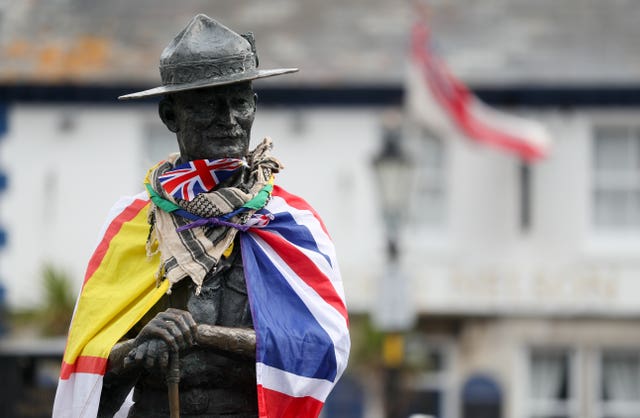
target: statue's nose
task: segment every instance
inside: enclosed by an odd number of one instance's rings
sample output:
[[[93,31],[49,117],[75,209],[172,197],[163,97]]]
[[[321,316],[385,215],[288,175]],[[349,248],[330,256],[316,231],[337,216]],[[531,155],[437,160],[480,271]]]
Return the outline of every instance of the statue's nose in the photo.
[[[219,104],[216,110],[216,118],[215,123],[219,126],[229,126],[235,124],[235,118],[232,107],[226,103],[219,103]]]

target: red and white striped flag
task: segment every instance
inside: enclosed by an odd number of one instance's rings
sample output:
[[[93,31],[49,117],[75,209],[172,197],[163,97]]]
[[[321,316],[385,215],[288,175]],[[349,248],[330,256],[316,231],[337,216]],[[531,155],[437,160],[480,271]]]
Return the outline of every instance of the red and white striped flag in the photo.
[[[515,153],[528,163],[546,156],[551,142],[547,130],[538,122],[498,111],[484,104],[459,80],[451,73],[444,61],[433,52],[430,37],[430,30],[425,20],[414,24],[411,34],[411,55],[406,93],[407,110],[414,121],[422,124],[437,135],[446,136],[462,135],[476,141],[498,147]]]

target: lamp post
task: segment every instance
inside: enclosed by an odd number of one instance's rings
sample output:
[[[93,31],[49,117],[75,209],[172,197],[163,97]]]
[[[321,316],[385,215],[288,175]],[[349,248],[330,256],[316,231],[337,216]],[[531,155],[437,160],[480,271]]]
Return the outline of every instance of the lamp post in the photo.
[[[399,388],[400,370],[404,355],[404,345],[403,332],[413,327],[414,314],[410,300],[407,278],[402,272],[400,266],[400,249],[399,244],[401,228],[407,217],[408,205],[412,191],[410,186],[412,182],[414,164],[402,147],[402,130],[397,118],[388,118],[383,126],[382,148],[372,161],[373,170],[376,178],[377,192],[382,210],[386,239],[386,258],[385,274],[379,278],[378,295],[378,302],[372,313],[374,324],[386,334],[383,343],[383,358],[385,369],[384,393],[386,414],[386,418],[396,418],[399,414],[401,393]]]
[[[397,244],[400,227],[406,217],[407,186],[411,179],[413,165],[411,160],[406,154],[401,146],[402,137],[400,127],[390,126],[384,126],[383,143],[379,154],[374,157],[373,166],[379,188],[379,195],[382,208],[388,246],[387,250],[390,261],[397,261]]]

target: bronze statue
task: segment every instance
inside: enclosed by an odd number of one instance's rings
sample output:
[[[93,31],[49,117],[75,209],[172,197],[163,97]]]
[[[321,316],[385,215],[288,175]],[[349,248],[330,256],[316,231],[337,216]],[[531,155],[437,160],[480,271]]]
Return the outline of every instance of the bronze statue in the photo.
[[[347,321],[340,280],[331,247],[324,244],[305,250],[318,252],[315,262],[328,272],[313,272],[329,284],[317,286],[308,279],[309,289],[298,289],[308,300],[318,297],[330,307],[327,317],[336,317],[339,324],[313,334],[313,328],[285,324],[302,318],[281,317],[284,326],[292,329],[291,340],[302,345],[298,355],[317,361],[320,366],[305,367],[306,358],[288,367],[286,355],[279,354],[271,360],[264,351],[273,341],[265,339],[256,359],[255,312],[268,312],[271,307],[258,306],[247,290],[247,265],[259,273],[253,273],[259,283],[272,279],[244,258],[252,241],[242,240],[240,234],[272,223],[277,230],[280,215],[272,209],[274,200],[288,199],[286,192],[274,192],[273,177],[282,167],[269,153],[272,141],[265,139],[252,152],[249,147],[251,129],[256,109],[256,95],[252,88],[251,80],[298,71],[294,69],[259,70],[253,34],[240,35],[207,16],[197,15],[163,51],[160,62],[162,87],[120,97],[125,100],[160,95],[159,114],[163,122],[177,137],[179,152],[150,170],[146,185],[150,201],[147,254],[160,254],[158,281],[169,289],[110,350],[99,399],[98,417],[114,417],[133,388],[133,402],[127,417],[212,417],[245,418],[261,416],[317,416],[328,393],[326,389],[317,390],[312,386],[301,388],[281,386],[280,368],[301,378],[326,379],[331,388],[346,366],[349,344]],[[172,176],[190,164],[220,167],[213,175],[219,181],[203,190],[181,186],[169,191]],[[275,236],[305,240],[301,246],[316,245],[313,237],[294,238],[282,228]],[[318,316],[313,300],[300,309],[314,321]],[[271,401],[269,397],[273,388],[290,396],[291,401]],[[307,230],[320,229],[321,221],[297,221]],[[53,415],[64,409],[60,386]],[[295,399],[313,399],[312,406],[297,407]],[[284,252],[294,254],[297,248],[291,247]],[[293,272],[297,269],[295,259],[290,266]],[[256,378],[256,369],[265,382]],[[275,315],[270,322],[281,322]]]

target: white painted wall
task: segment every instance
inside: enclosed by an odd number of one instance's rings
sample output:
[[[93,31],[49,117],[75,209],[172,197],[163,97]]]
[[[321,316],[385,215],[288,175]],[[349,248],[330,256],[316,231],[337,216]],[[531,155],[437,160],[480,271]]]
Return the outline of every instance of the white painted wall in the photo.
[[[456,313],[510,313],[533,314],[547,313],[613,315],[640,315],[640,282],[636,279],[640,273],[640,234],[627,231],[616,234],[604,233],[593,228],[591,220],[591,189],[592,129],[594,124],[608,121],[626,124],[637,123],[638,112],[615,110],[605,112],[592,110],[587,112],[545,112],[534,115],[548,126],[555,142],[550,156],[533,167],[532,226],[528,232],[521,231],[518,218],[519,206],[518,162],[511,156],[458,141],[447,143],[449,186],[449,224],[439,239],[433,237],[433,232],[415,228],[405,237],[408,253],[405,259],[408,271],[412,273],[415,303],[427,312]]]
[[[10,109],[8,134],[2,146],[2,165],[8,174],[9,186],[2,199],[1,219],[8,232],[8,246],[0,254],[0,276],[7,288],[8,303],[13,306],[26,306],[36,304],[40,299],[40,272],[46,262],[70,272],[79,288],[84,272],[84,264],[89,257],[97,238],[97,233],[109,208],[120,194],[133,192],[137,187],[136,159],[139,153],[139,132],[137,128],[139,116],[124,109],[119,110],[92,107],[15,106]],[[63,131],[60,126],[68,122],[71,130]]]
[[[447,198],[447,224],[435,229],[415,222],[407,226],[402,243],[404,268],[411,273],[413,302],[422,310],[433,312],[593,312],[603,314],[640,314],[640,288],[635,278],[640,272],[640,239],[600,237],[591,230],[589,207],[591,127],[592,121],[613,117],[600,111],[560,113],[550,111],[534,115],[547,124],[556,142],[550,157],[533,168],[533,226],[527,234],[519,230],[518,162],[514,156],[461,140],[445,142]],[[50,262],[69,271],[79,289],[85,267],[106,212],[119,195],[139,192],[145,169],[146,140],[150,127],[162,128],[153,106],[81,106],[65,107],[17,105],[10,109],[9,132],[1,146],[0,163],[9,174],[9,188],[0,201],[0,219],[9,232],[9,245],[0,254],[0,276],[8,289],[8,302],[13,306],[30,306],[40,301],[39,273],[43,263]],[[275,108],[260,108],[253,130],[254,144],[266,134],[274,138],[275,152],[287,168],[278,176],[278,182],[293,193],[302,195],[319,211],[336,242],[350,309],[358,311],[376,308],[376,290],[385,264],[384,239],[377,207],[375,186],[369,163],[380,144],[380,110],[363,108],[294,110]],[[636,113],[612,112],[623,121],[637,120]],[[165,148],[172,148],[169,134]]]

